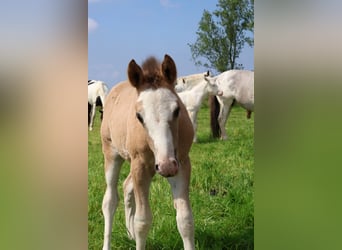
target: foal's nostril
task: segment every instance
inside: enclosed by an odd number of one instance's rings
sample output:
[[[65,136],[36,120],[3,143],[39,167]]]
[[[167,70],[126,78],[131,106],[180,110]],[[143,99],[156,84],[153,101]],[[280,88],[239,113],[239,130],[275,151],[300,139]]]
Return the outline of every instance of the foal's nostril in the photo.
[[[178,165],[177,161],[175,160],[173,160],[171,161],[174,166],[175,167],[179,166]]]
[[[155,166],[156,171],[159,171],[159,165],[157,163]]]

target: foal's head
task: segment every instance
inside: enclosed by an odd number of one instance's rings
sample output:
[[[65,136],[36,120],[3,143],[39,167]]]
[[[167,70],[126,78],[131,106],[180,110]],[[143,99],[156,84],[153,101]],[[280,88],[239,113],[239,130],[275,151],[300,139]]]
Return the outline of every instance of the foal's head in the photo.
[[[213,77],[207,76],[205,74],[204,78],[206,82],[207,83],[206,88],[209,94],[214,95],[222,96],[223,94],[223,92],[216,83],[216,78],[211,78]]]
[[[151,58],[147,59],[141,69],[133,59],[129,64],[128,69],[128,77],[131,84],[137,89],[138,97],[135,107],[136,121],[143,127],[147,134],[149,146],[154,153],[155,165],[155,170],[164,177],[168,177],[176,175],[179,167],[177,156],[178,134],[178,120],[180,113],[180,103],[174,91],[174,84],[177,75],[175,63],[170,56],[165,55],[164,60],[160,66],[155,58]]]

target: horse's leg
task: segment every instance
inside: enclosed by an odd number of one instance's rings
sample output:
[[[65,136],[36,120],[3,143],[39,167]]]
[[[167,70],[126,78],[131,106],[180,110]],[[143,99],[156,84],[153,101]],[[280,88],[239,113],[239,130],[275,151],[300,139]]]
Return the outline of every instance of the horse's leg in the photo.
[[[124,182],[123,186],[124,194],[125,214],[126,222],[126,226],[130,238],[135,240],[134,227],[134,216],[136,208],[135,203],[133,185],[132,177],[130,173]]]
[[[96,110],[96,101],[95,101],[92,106],[91,115],[91,117],[89,129],[91,132],[93,128],[93,124]]]
[[[182,162],[177,175],[168,179],[172,189],[174,204],[176,211],[176,215],[177,227],[180,234],[182,238],[184,247],[185,250],[191,250],[195,249],[194,236],[194,225],[192,213],[189,198],[189,185],[190,179],[191,165],[189,157]]]
[[[103,250],[109,250],[110,248],[111,233],[112,231],[113,217],[118,204],[119,198],[117,188],[118,181],[120,169],[122,164],[124,160],[116,153],[113,153],[113,149],[112,149],[110,144],[103,142],[103,150],[105,162],[105,179],[107,184],[105,194],[103,199],[102,208],[103,213],[105,222],[104,231],[104,239]]]
[[[136,242],[136,250],[144,250],[145,248],[147,236],[152,223],[152,214],[151,209],[149,203],[149,189],[150,185],[154,172],[152,174],[150,169],[144,164],[142,164],[139,160],[135,160],[131,162],[131,173],[133,184],[133,188],[135,201],[136,205],[136,209],[134,217],[134,234]]]
[[[252,111],[248,110],[247,111],[247,119],[250,119],[251,117],[251,115]]]
[[[227,140],[228,138],[225,127],[225,125],[229,116],[232,106],[233,100],[229,100],[228,102],[224,102],[220,100],[219,99],[220,107],[220,112],[218,118],[218,120],[221,132],[221,139],[223,140]]]
[[[197,128],[197,111],[192,110],[188,110],[189,116],[193,125],[194,131],[194,135],[193,142],[197,142],[197,138],[196,134]]]

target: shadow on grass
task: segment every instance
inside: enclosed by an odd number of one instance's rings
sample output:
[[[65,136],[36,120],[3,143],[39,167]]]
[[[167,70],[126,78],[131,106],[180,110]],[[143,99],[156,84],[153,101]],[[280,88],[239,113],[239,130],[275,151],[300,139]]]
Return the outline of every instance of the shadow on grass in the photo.
[[[197,142],[193,143],[196,144],[207,144],[216,143],[222,141],[218,138],[214,138],[210,135],[205,135],[201,136],[201,135],[197,137]]]
[[[225,234],[219,234],[216,232],[212,232],[208,230],[203,230],[199,229],[195,231],[196,249],[208,249],[223,250],[227,250],[234,249],[243,250],[254,249],[254,233],[253,229],[248,229],[240,232],[233,235],[228,235],[228,232],[225,232],[226,236],[222,236]]]
[[[216,234],[218,232],[211,232],[208,230],[203,231],[200,229],[195,229],[195,244],[196,250],[234,250],[245,250],[254,249],[254,233],[253,229],[246,230],[237,234],[224,236]],[[179,240],[175,241],[173,246],[166,246],[165,242],[161,239],[157,241],[148,241],[146,249],[149,250],[176,250],[183,249],[183,243],[179,235]]]

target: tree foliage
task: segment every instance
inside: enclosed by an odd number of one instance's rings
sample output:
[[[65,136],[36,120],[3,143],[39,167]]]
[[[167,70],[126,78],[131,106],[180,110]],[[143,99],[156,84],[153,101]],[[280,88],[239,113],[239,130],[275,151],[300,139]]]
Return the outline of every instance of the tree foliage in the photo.
[[[239,56],[246,42],[250,46],[254,46],[254,38],[249,36],[248,33],[253,35],[254,29],[254,0],[218,0],[217,9],[211,13],[205,9],[199,23],[199,27],[197,33],[197,41],[193,44],[188,44],[191,50],[192,56],[196,65],[204,66],[222,72],[231,69],[240,68],[243,66],[237,64],[236,60]]]

